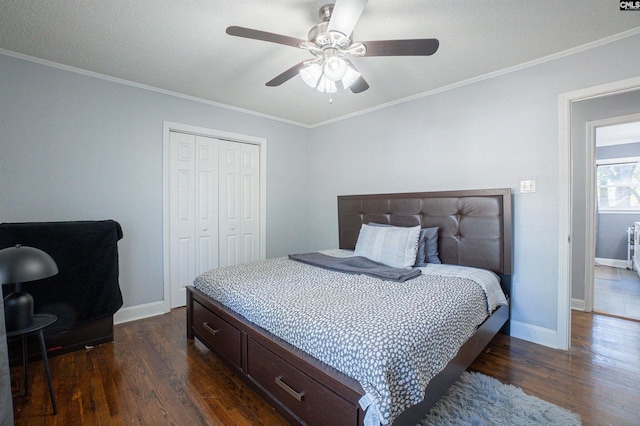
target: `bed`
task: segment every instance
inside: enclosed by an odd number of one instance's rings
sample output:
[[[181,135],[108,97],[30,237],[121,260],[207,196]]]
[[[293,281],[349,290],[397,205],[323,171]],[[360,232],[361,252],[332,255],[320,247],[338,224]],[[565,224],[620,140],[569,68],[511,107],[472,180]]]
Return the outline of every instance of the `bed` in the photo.
[[[338,196],[339,251],[325,253],[335,257],[349,257],[347,250],[354,250],[362,231],[373,224],[392,225],[397,228],[437,229],[437,255],[442,264],[426,264],[418,278],[398,283],[322,269],[287,258],[270,259],[259,263],[226,268],[203,274],[187,292],[187,338],[197,338],[235,370],[275,408],[293,424],[344,425],[377,424],[416,424],[500,330],[508,333],[509,306],[504,303],[488,303],[489,297],[477,290],[472,277],[452,278],[466,293],[438,298],[455,300],[433,316],[444,317],[442,330],[467,329],[460,337],[436,337],[438,345],[426,339],[415,351],[394,348],[409,348],[410,340],[389,342],[383,339],[378,356],[371,356],[368,350],[358,350],[380,335],[395,337],[391,325],[405,323],[404,306],[414,305],[425,309],[410,286],[433,286],[449,292],[453,285],[440,282],[455,265],[471,267],[472,275],[496,275],[507,298],[509,294],[512,254],[511,194],[509,189],[483,190]],[[393,372],[377,370],[393,363],[384,357],[396,358],[396,352],[423,353],[426,346],[437,348],[447,358],[430,358],[430,354],[409,363],[417,374],[394,370],[400,381],[411,382],[411,386],[397,391],[398,385],[386,383]],[[381,316],[367,317],[378,299],[390,307],[393,298],[400,304]],[[476,299],[486,310],[481,318],[475,308],[458,308],[462,299]],[[262,267],[270,267],[266,283],[249,288],[248,283],[263,275]],[[310,308],[302,298],[325,299],[330,300],[316,308]],[[364,368],[353,360],[362,354],[377,366]],[[412,323],[403,326],[411,336],[421,329]],[[435,290],[430,287],[420,295],[434,300]],[[430,315],[416,310],[419,322]],[[420,280],[430,275],[435,279],[424,285]],[[467,317],[474,318],[478,325],[467,325]],[[336,275],[349,277],[335,284]],[[343,323],[351,325],[346,331],[337,327]],[[288,294],[288,298],[279,299],[279,293]],[[287,281],[298,283],[287,289]],[[368,331],[369,323],[379,322]],[[377,337],[363,339],[370,334]]]

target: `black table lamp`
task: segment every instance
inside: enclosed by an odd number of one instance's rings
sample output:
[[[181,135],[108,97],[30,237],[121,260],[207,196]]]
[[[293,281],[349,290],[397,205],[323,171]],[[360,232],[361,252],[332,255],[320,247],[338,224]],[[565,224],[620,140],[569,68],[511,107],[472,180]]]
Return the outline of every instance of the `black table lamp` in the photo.
[[[33,298],[29,293],[21,291],[21,283],[43,279],[58,274],[58,268],[53,258],[43,251],[32,247],[18,245],[0,250],[0,284],[15,283],[15,292],[8,295],[4,298],[5,324],[7,332],[21,330],[31,326],[33,322],[34,310]]]

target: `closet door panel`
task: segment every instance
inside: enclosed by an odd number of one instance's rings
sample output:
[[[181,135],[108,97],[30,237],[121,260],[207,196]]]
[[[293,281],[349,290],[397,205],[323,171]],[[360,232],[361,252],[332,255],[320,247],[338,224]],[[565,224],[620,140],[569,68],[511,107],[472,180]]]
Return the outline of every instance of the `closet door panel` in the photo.
[[[227,266],[242,263],[243,259],[241,255],[241,241],[242,213],[241,208],[243,200],[241,182],[241,149],[243,144],[227,141],[219,141],[219,169],[220,187],[219,208],[220,214],[219,218],[220,246],[220,266]]]
[[[195,143],[196,150],[195,163],[196,172],[195,207],[196,216],[195,220],[196,254],[196,262],[195,267],[196,275],[218,267],[218,141],[212,138],[200,136],[196,136]]]
[[[174,131],[170,131],[169,162],[169,269],[171,293],[171,307],[184,306],[186,299],[185,286],[192,285],[195,278],[202,273],[219,267],[259,260],[260,256],[260,199],[260,146],[251,144],[221,140],[210,137]]]
[[[242,144],[242,165],[241,169],[242,181],[242,193],[243,197],[242,208],[242,229],[243,251],[243,262],[259,261],[259,242],[260,222],[259,218],[260,208],[260,203],[259,192],[260,184],[259,180],[260,176],[260,161],[259,157],[260,153],[259,146],[246,144]]]
[[[170,218],[170,247],[171,307],[183,306],[186,301],[186,293],[184,288],[192,283],[196,273],[195,267],[196,245],[194,232],[195,222],[195,137],[191,135],[172,132],[170,136],[170,206],[169,210]]]

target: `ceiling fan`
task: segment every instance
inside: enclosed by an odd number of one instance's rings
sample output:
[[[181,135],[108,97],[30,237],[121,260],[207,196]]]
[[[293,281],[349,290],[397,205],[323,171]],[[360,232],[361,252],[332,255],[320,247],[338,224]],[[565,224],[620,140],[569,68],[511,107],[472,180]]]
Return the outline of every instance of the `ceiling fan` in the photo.
[[[352,32],[365,7],[367,0],[337,0],[335,4],[328,4],[321,7],[318,14],[323,21],[310,29],[307,40],[238,26],[231,26],[226,29],[226,33],[233,36],[265,41],[301,48],[312,54],[313,58],[301,62],[288,69],[266,83],[267,86],[278,86],[299,74],[305,83],[321,92],[330,94],[336,92],[338,88],[349,89],[354,93],[361,93],[370,87],[348,57],[397,56],[426,56],[434,54],[440,45],[438,39],[413,39],[354,42]]]

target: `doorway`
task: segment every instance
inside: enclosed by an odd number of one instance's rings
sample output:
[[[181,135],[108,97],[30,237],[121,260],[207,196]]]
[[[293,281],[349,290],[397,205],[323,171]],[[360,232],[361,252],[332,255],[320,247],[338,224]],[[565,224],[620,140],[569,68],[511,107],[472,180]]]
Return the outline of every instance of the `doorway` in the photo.
[[[164,311],[169,312],[172,308],[185,305],[184,286],[191,285],[196,275],[205,270],[237,263],[266,259],[266,139],[165,121],[163,137],[163,248],[164,274]]]
[[[592,251],[595,261],[587,266],[593,268],[593,273],[586,274],[591,280],[586,282],[585,301],[585,310],[626,318],[640,320],[640,278],[638,271],[640,257],[638,239],[640,228],[640,114],[619,116],[587,123],[588,148],[593,157],[593,181],[591,187],[594,193],[595,200],[591,214],[595,225]]]
[[[577,138],[575,147],[574,138],[584,132],[588,121],[606,116],[606,110],[599,109],[600,116],[588,118],[576,113],[576,107],[582,104],[589,104],[608,97],[640,91],[640,76],[561,94],[559,100],[560,167],[559,172],[559,236],[557,327],[554,337],[554,347],[567,350],[571,347],[571,310],[574,306],[574,302],[580,302],[584,310],[584,295],[586,284],[584,273],[593,273],[593,267],[586,267],[593,264],[594,255],[590,249],[593,245],[585,244],[594,238],[594,224],[585,219],[589,210],[584,202],[586,191],[586,178],[575,173],[579,168],[588,169],[593,165],[584,161],[584,156],[578,155],[586,150],[585,137]],[[625,112],[609,114],[622,116]],[[637,112],[637,102],[636,109],[627,113]],[[611,109],[615,109],[619,106],[615,105]]]

